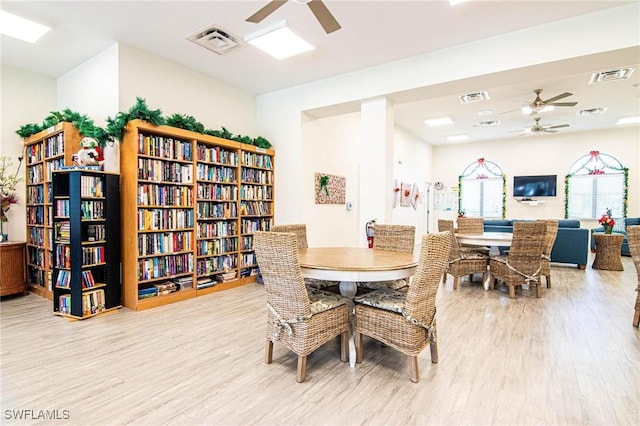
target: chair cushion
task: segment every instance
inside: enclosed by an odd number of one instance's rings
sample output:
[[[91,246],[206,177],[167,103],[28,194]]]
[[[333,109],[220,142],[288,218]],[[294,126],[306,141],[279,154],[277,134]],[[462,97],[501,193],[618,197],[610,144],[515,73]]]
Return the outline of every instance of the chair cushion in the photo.
[[[399,279],[395,280],[384,281],[364,282],[357,282],[357,286],[363,288],[374,290],[382,289],[386,288],[396,290],[400,289],[407,286],[409,281],[408,279]]]
[[[480,260],[489,258],[489,257],[488,253],[475,251],[476,252],[470,251],[464,251],[463,249],[462,254],[464,259]]]
[[[354,302],[385,310],[402,314],[407,293],[402,291],[395,290],[388,288],[380,288],[380,289],[355,297]]]
[[[320,290],[339,285],[339,282],[335,281],[331,281],[323,280],[312,278],[304,278],[304,282],[307,287],[308,291]]]
[[[348,304],[349,300],[347,298],[335,293],[330,292],[321,290],[309,292],[308,297],[309,295],[311,313],[312,315],[326,311],[335,308],[339,306]]]
[[[506,264],[508,261],[508,255],[500,255],[496,256],[492,256],[491,255],[490,260],[500,262]]]

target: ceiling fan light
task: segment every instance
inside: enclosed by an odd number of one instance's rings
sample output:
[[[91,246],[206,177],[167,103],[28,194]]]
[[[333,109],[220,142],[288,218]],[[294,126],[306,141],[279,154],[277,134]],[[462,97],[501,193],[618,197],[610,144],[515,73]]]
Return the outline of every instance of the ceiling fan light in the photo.
[[[530,115],[534,113],[539,113],[550,112],[554,110],[554,106],[550,105],[547,105],[541,108],[537,107],[538,108],[533,108],[529,106],[526,106],[522,108],[522,113],[525,115]]]
[[[315,49],[316,48],[287,27],[285,21],[275,26],[253,34],[246,37],[245,41],[255,47],[263,51],[276,59],[281,60]]]

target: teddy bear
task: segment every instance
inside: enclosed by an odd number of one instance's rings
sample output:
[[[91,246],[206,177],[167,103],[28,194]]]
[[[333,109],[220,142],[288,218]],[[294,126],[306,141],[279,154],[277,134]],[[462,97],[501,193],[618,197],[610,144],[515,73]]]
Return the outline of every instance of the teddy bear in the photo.
[[[97,165],[102,166],[104,163],[104,156],[101,148],[98,143],[97,139],[90,137],[84,137],[80,142],[81,149],[78,151],[74,157],[74,162],[77,162],[78,165],[89,165],[93,166]]]

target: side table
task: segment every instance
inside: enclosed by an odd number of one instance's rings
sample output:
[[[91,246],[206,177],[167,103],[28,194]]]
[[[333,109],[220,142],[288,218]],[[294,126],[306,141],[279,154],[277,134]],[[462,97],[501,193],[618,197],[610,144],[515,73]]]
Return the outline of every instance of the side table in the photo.
[[[592,237],[594,238],[596,247],[596,255],[591,268],[614,271],[623,271],[623,267],[621,259],[621,246],[624,238],[624,234],[615,234],[593,233]]]
[[[26,242],[2,242],[0,245],[0,296],[10,295],[19,293],[28,294],[26,283],[26,260],[25,256]]]

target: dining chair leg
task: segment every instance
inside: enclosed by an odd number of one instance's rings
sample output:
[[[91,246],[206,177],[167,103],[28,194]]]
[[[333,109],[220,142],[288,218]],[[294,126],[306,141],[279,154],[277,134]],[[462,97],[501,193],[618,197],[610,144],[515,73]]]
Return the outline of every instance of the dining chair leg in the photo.
[[[356,363],[362,363],[363,355],[363,335],[360,333],[354,333],[355,346],[356,350]]]
[[[537,298],[541,298],[541,287],[542,287],[540,282],[536,283],[536,296]]]
[[[456,276],[455,275],[453,285],[453,289],[457,289],[458,285],[458,279],[460,279]]]
[[[410,367],[410,378],[411,382],[416,383],[420,382],[419,381],[419,374],[418,361],[418,357],[416,356],[410,356],[410,361],[409,359]]]
[[[515,299],[515,285],[509,284],[508,287],[509,292],[509,296],[511,299]]]
[[[640,310],[635,310],[635,312],[633,320],[633,325],[634,327],[638,327],[640,324]]]
[[[490,272],[488,275],[489,289],[492,290],[494,289],[495,285],[495,278]]]
[[[349,332],[347,331],[341,334],[341,361],[343,362],[347,362],[349,357],[348,355],[349,349]]]
[[[297,376],[296,380],[299,384],[300,383],[304,382],[306,373],[306,368],[307,356],[305,355],[298,355],[297,372]]]
[[[447,280],[447,273],[446,270],[443,274],[442,279],[442,284],[445,284]]]
[[[431,362],[434,363],[438,363],[439,361],[439,355],[438,351],[437,342],[435,341],[431,341],[430,344]]]
[[[546,275],[545,278],[546,286],[547,288],[551,288],[551,277],[550,275]]]
[[[271,340],[267,339],[265,349],[265,363],[269,365],[272,361],[273,349],[273,343]]]

